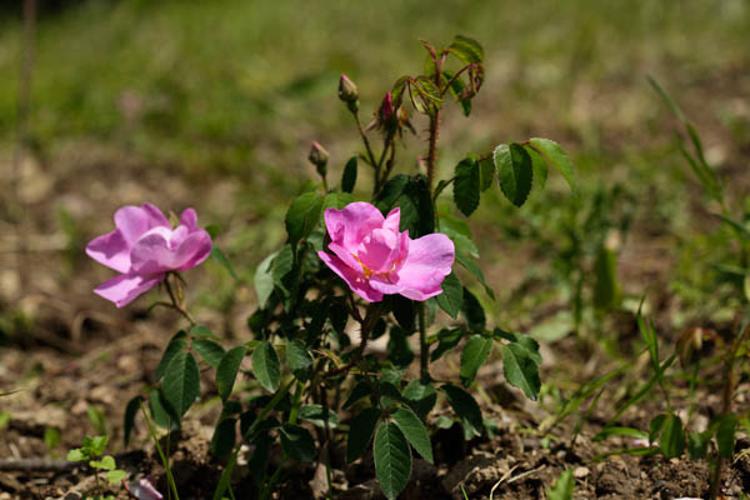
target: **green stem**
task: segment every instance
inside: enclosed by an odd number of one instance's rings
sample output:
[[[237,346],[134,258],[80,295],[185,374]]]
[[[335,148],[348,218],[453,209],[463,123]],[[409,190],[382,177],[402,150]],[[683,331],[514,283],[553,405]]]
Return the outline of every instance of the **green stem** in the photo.
[[[143,405],[141,405],[141,409],[146,421],[149,434],[154,443],[155,447],[165,469],[167,480],[170,490],[174,496],[174,500],[179,500],[179,495],[169,462],[167,457],[160,445],[153,423]]]
[[[252,436],[260,425],[279,403],[288,393],[295,380],[292,379],[279,389],[272,399],[260,412],[246,433],[247,436]],[[226,466],[221,476],[218,484],[213,496],[213,500],[221,500],[230,483],[232,473],[237,461],[240,445],[234,447],[234,449]]]
[[[174,290],[170,282],[170,278],[173,276],[178,277],[179,275],[172,273],[168,273],[164,280],[165,288],[171,300],[171,307],[179,313],[189,322],[191,326],[195,326],[196,322],[192,316],[185,307],[181,289],[182,285],[178,284],[179,289]]]

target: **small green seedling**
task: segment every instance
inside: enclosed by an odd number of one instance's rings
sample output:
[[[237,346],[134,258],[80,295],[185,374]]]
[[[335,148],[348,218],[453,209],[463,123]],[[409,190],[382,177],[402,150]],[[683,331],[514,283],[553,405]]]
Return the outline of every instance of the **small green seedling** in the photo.
[[[96,436],[92,437],[84,436],[82,447],[73,449],[68,452],[67,460],[71,462],[87,462],[89,466],[93,469],[95,474],[97,495],[93,498],[100,500],[114,500],[115,496],[111,495],[105,495],[103,492],[103,486],[100,482],[100,472],[104,474],[110,486],[119,486],[127,476],[127,472],[117,467],[115,459],[110,455],[104,455],[107,445],[109,439],[105,436]]]

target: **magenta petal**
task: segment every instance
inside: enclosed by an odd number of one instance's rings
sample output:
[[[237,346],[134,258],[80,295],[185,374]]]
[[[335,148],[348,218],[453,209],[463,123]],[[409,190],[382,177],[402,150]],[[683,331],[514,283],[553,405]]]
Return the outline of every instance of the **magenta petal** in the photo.
[[[192,208],[186,208],[182,213],[180,217],[180,223],[185,226],[191,231],[197,229],[197,215],[196,211]]]
[[[203,230],[198,230],[189,234],[178,247],[174,259],[174,264],[177,270],[182,271],[196,267],[205,261],[210,255],[212,248],[212,242],[208,233]]]
[[[170,227],[169,222],[159,208],[150,204],[145,204],[139,207],[137,206],[126,206],[121,208],[116,211],[114,217],[115,225],[122,235],[126,243],[131,246],[146,232],[152,228],[161,226]]]
[[[455,250],[453,242],[445,235],[437,233],[424,236],[410,242],[408,255],[402,267],[398,273],[399,277],[398,284],[403,286],[403,290],[398,293],[413,300],[423,301],[442,293],[441,285],[444,279],[450,272],[455,258]]]
[[[94,292],[100,296],[114,303],[118,308],[122,308],[155,286],[162,280],[163,276],[159,276],[146,278],[140,276],[123,274],[107,281],[97,287]]]
[[[400,232],[400,208],[396,207],[389,212],[386,217],[384,221],[382,226],[384,229],[388,229],[395,232]]]
[[[119,231],[116,230],[98,237],[89,242],[86,248],[86,254],[96,261],[110,268],[122,273],[127,273],[130,269],[131,265],[130,258],[130,249]]]
[[[176,252],[170,245],[170,239],[172,235],[172,231],[166,228],[155,228],[152,232],[141,237],[131,250],[131,254],[132,272],[142,275],[150,275],[163,273],[175,269],[176,256]]]
[[[322,251],[317,253],[326,265],[343,279],[351,289],[361,297],[368,302],[380,302],[383,298],[383,294],[372,288],[362,274],[349,267],[342,261],[338,257],[330,255]]]
[[[325,210],[324,217],[329,236],[334,241],[353,253],[364,237],[374,229],[382,226],[384,219],[379,210],[371,204],[364,202],[353,202],[341,210],[330,208]]]
[[[342,246],[333,242],[329,244],[328,248],[340,259],[349,267],[353,269],[362,269],[361,265],[355,258],[353,254],[348,251]]]

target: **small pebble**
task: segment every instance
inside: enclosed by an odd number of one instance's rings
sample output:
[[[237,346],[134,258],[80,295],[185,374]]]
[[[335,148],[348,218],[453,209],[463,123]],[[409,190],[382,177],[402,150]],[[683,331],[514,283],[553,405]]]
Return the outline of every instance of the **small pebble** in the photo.
[[[581,466],[574,468],[573,474],[575,478],[580,479],[587,477],[590,473],[590,471],[587,467]]]

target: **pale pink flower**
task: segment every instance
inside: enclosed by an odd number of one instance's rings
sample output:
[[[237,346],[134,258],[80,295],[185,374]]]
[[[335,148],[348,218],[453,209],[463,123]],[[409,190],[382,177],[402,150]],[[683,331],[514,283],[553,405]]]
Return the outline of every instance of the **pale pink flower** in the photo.
[[[412,240],[406,231],[400,232],[400,208],[395,208],[385,218],[375,206],[365,202],[354,202],[342,209],[327,209],[324,215],[326,225],[331,241],[327,248],[331,253],[323,251],[317,253],[323,262],[343,279],[353,291],[369,302],[377,302],[383,299],[384,294],[399,294],[412,300],[423,301],[440,294],[443,280],[451,271],[455,255],[454,243],[444,234],[434,233]]]
[[[150,204],[139,206],[126,206],[116,210],[114,217],[116,230],[93,239],[86,247],[86,252],[91,258],[121,274],[100,285],[93,291],[102,297],[115,303],[116,307],[123,307],[161,282],[168,272],[186,271],[203,263],[210,255],[212,244],[209,234],[197,225],[197,213],[191,208],[182,211],[179,225],[174,229],[159,208]]]

